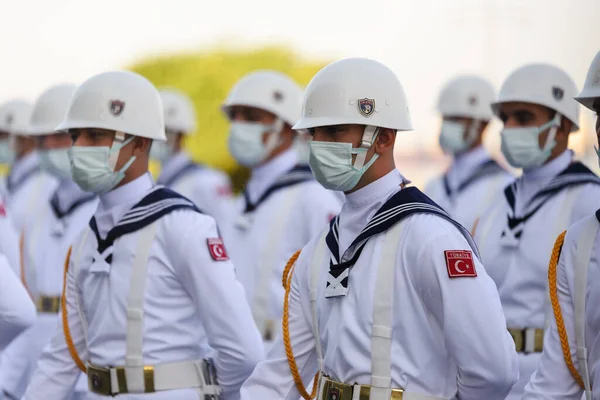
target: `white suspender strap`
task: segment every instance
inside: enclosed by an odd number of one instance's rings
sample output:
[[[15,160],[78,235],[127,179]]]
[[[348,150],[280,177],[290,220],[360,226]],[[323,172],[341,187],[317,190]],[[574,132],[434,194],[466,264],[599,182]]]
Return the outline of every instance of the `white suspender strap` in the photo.
[[[309,271],[310,277],[309,286],[309,290],[313,327],[319,372],[323,372],[323,355],[318,324],[317,296],[318,292],[318,285],[320,273],[322,267],[325,254],[327,230],[324,231],[315,247],[311,261],[309,265]]]
[[[143,369],[144,364],[143,357],[143,310],[145,289],[145,285],[147,278],[147,273],[148,259],[157,228],[157,222],[153,222],[142,229],[138,232],[138,242],[133,262],[130,280],[130,287],[126,312],[127,323],[126,326],[126,341],[125,374],[129,393],[143,393],[145,389]]]
[[[391,352],[393,301],[394,273],[404,224],[400,221],[386,232],[380,257],[373,302],[373,322],[371,342],[371,381],[370,400],[389,400],[391,396]]]
[[[372,145],[373,140],[378,128],[376,126],[366,125],[364,130],[361,145],[358,147],[366,150],[357,154],[355,160],[354,164],[354,168],[360,169],[364,166],[366,159],[366,155],[368,150]]]
[[[86,228],[84,233],[82,239],[77,247],[73,258],[73,272],[75,285],[77,286],[79,269],[79,265],[80,259],[88,237],[90,232],[90,228]],[[86,317],[82,307],[78,289],[75,286],[75,297],[76,305],[80,321],[82,326],[82,330],[84,334],[86,349],[89,349],[88,342],[88,325]]]
[[[283,191],[283,195],[276,213],[272,218],[271,228],[268,233],[266,245],[260,256],[259,263],[259,268],[253,301],[252,310],[255,322],[263,337],[271,327],[267,323],[269,319],[269,301],[271,298],[271,287],[275,273],[275,269],[280,267],[277,263],[278,252],[285,229],[293,229],[288,222],[288,216],[295,207],[298,197],[300,188],[296,185]],[[272,324],[279,327],[281,324]]]
[[[584,383],[584,387],[587,400],[592,399],[588,362],[588,357],[585,339],[585,327],[586,323],[585,307],[587,288],[587,279],[589,263],[596,236],[600,227],[598,220],[594,217],[588,218],[585,222],[585,226],[581,233],[577,239],[577,248],[575,268],[574,293],[574,319],[575,327],[576,355],[579,367],[579,371]]]
[[[567,229],[571,222],[574,204],[580,197],[580,195],[585,186],[581,185],[572,190],[567,197],[564,202],[561,203],[561,209],[566,211],[556,216],[553,225],[552,237],[555,238],[562,232]],[[549,327],[550,321],[554,318],[550,298],[550,293],[548,285],[548,281],[546,278],[545,302],[544,306],[545,314],[545,319],[544,332]]]

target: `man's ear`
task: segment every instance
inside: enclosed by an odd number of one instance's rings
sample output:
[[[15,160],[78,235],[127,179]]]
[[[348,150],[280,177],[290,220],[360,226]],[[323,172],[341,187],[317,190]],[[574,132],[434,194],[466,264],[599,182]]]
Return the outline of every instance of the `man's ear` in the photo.
[[[387,149],[392,148],[393,150],[395,139],[396,133],[394,130],[387,128],[380,128],[378,135],[375,142],[375,149],[378,154],[384,153]]]
[[[152,140],[148,138],[138,137],[136,137],[133,141],[133,152],[136,156],[149,153],[152,142]]]

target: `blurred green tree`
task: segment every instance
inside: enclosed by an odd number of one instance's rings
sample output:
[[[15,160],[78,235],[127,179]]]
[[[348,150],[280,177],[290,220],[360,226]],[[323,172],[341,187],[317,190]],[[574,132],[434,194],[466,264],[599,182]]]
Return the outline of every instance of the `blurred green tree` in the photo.
[[[248,170],[236,164],[229,154],[227,147],[228,124],[220,108],[221,104],[234,84],[245,74],[258,69],[272,69],[288,74],[304,87],[319,69],[326,63],[307,61],[290,50],[282,47],[269,47],[252,50],[223,49],[219,47],[202,52],[159,56],[140,60],[128,68],[146,77],[159,88],[166,87],[176,88],[188,94],[195,103],[198,128],[194,135],[188,137],[185,145],[187,150],[195,160],[225,171],[231,176],[235,191],[241,190],[249,175]],[[156,164],[152,166],[153,172],[159,172]]]

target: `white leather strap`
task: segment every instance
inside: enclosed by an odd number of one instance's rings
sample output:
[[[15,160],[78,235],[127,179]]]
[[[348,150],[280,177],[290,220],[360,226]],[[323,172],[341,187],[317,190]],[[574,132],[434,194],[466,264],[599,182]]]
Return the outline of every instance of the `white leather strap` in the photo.
[[[116,151],[114,151],[109,153],[109,157],[108,164],[111,170],[115,170],[118,159],[120,153],[120,149]],[[125,139],[125,135],[123,132],[117,131],[116,130],[115,136],[113,142],[111,146],[111,150],[114,147],[123,143]]]
[[[574,209],[573,206],[576,201],[580,198],[585,185],[581,185],[572,189],[567,197],[561,204],[561,210],[565,210],[565,212],[561,212],[557,215],[554,218],[552,237],[555,238],[568,227],[571,223],[572,214]],[[545,319],[544,332],[549,326],[551,321],[554,317],[552,310],[548,285],[548,279],[545,280],[546,285],[545,290],[545,302],[544,306],[545,314]]]
[[[281,240],[284,236],[285,229],[291,229],[288,219],[291,212],[295,207],[299,196],[300,187],[296,185],[281,192],[283,194],[275,214],[272,218],[271,222],[271,226],[268,232],[266,244],[260,255],[258,273],[253,300],[252,309],[255,322],[263,337],[272,326],[279,326],[282,324],[269,324],[269,301],[272,293],[271,288],[276,269],[280,268],[277,262]]]
[[[596,236],[600,227],[598,220],[594,216],[585,220],[585,225],[577,239],[577,248],[575,268],[574,293],[573,297],[574,303],[574,313],[576,353],[580,374],[582,377],[584,384],[586,399],[591,400],[592,396],[588,362],[588,354],[585,339],[586,313],[585,308],[587,288],[587,284],[588,268]]]
[[[145,286],[147,278],[147,273],[148,259],[157,228],[157,221],[146,226],[137,233],[138,241],[131,272],[129,293],[126,311],[126,341],[125,374],[129,393],[143,393],[145,390],[143,368],[144,364],[143,355],[143,317],[144,313],[143,309],[144,303]]]
[[[373,324],[371,338],[371,381],[370,400],[386,400],[391,398],[391,346],[393,318],[393,293],[395,269],[403,227],[403,222],[399,222],[386,232],[380,257],[373,302]]]
[[[317,297],[320,272],[325,254],[327,230],[321,235],[321,236],[314,250],[312,258],[309,265],[310,280],[309,283],[309,291],[313,325],[313,332],[315,339],[315,344],[317,355],[317,359],[320,375],[319,380],[321,380],[323,369],[323,357],[322,346],[320,340],[320,334],[318,324],[318,320]],[[322,387],[319,383],[319,389]]]
[[[364,131],[361,144],[358,148],[363,148],[368,150],[372,145],[373,139],[376,133],[378,128],[374,126],[366,125]],[[363,151],[365,152],[358,153],[355,160],[354,164],[354,168],[360,169],[365,165],[367,151]]]
[[[523,351],[526,353],[532,353],[536,352],[535,343],[535,338],[537,329],[533,328],[526,328],[524,331],[524,346]]]
[[[82,239],[77,247],[76,247],[73,259],[73,272],[75,285],[77,287],[79,268],[79,262],[88,237],[90,232],[90,228],[86,228],[84,232]],[[86,346],[86,349],[89,349],[88,342],[88,323],[85,314],[81,305],[81,301],[79,297],[79,290],[75,287],[75,298],[77,309],[83,332]]]

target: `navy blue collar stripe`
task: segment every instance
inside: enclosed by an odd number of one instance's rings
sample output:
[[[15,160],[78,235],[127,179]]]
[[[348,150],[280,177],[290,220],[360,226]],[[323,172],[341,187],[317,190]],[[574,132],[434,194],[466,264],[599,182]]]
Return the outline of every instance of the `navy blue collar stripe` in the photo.
[[[41,169],[38,165],[23,174],[18,181],[15,181],[12,174],[9,174],[6,180],[6,187],[9,193],[11,193],[15,191],[33,176],[37,173],[41,172]]]
[[[244,190],[244,197],[246,205],[243,213],[253,212],[273,194],[278,191],[285,188],[314,179],[314,177],[311,172],[300,166],[296,166],[278,178],[260,197],[255,203],[252,203],[249,198],[248,193]]]
[[[192,202],[175,192],[162,186],[158,186],[147,194],[142,200],[132,207],[118,223],[108,233],[105,239],[101,239],[95,218],[93,216],[89,224],[96,237],[98,244],[98,252],[102,254],[106,249],[113,245],[114,241],[120,237],[139,230],[175,210],[185,209],[200,212]],[[112,255],[108,255],[106,261],[110,263],[112,259]]]
[[[177,170],[173,173],[169,175],[159,177],[158,182],[161,185],[167,186],[171,186],[177,181],[189,173],[195,171],[202,169],[202,165],[199,164],[192,161],[189,161],[184,164]]]
[[[488,159],[475,168],[475,172],[466,179],[461,183],[459,185],[455,192],[456,193],[460,193],[468,187],[480,179],[488,177],[496,174],[506,172],[496,161],[492,159]],[[443,180],[444,188],[448,197],[450,197],[454,194],[451,189],[448,180],[448,175],[444,173]]]

